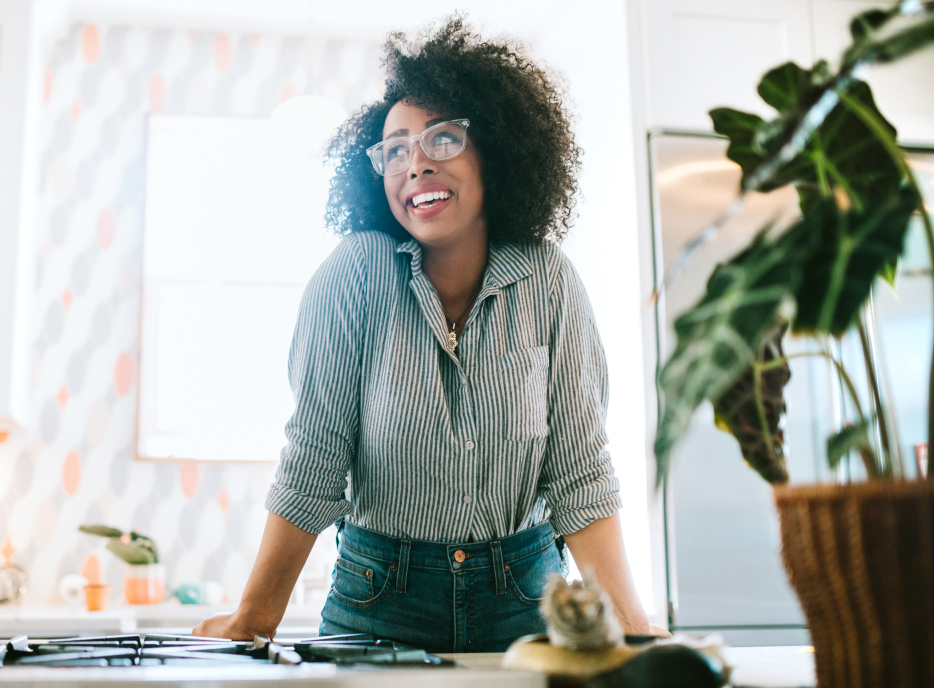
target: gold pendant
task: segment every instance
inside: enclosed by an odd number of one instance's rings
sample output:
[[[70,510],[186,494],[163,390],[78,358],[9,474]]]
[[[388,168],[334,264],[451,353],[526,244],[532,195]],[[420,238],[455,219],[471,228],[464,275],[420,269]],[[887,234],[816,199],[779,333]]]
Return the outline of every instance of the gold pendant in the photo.
[[[456,323],[455,326],[452,326],[452,330],[448,334],[449,345],[452,352],[456,349],[458,343],[455,331]]]

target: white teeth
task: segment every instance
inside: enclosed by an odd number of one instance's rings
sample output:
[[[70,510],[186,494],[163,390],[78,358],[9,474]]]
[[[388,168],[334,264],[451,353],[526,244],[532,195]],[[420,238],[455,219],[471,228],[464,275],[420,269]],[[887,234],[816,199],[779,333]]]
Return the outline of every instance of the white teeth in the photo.
[[[422,204],[436,200],[445,200],[451,197],[451,193],[447,191],[438,191],[436,192],[432,192],[420,194],[413,197],[412,200],[413,206],[417,207]]]

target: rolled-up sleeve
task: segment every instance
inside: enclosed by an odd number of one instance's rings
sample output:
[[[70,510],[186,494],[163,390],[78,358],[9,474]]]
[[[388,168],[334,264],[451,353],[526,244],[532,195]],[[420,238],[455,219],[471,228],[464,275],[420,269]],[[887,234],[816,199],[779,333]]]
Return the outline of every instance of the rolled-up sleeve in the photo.
[[[608,394],[607,370],[604,352],[588,297],[579,276],[568,260],[564,259],[550,291],[551,313],[548,413],[549,434],[538,488],[551,512],[550,522],[556,534],[565,535],[578,531],[593,521],[616,513],[622,505],[619,493],[619,486],[606,445],[607,441],[605,429]]]
[[[287,444],[282,451],[275,479],[267,494],[265,508],[308,532],[319,533],[340,517],[353,513],[353,507],[345,497],[347,475],[355,456],[359,426],[361,357],[366,315],[366,262],[359,240],[353,235],[345,238],[320,267],[310,281],[303,295],[289,354],[288,371],[296,407],[285,429]]]

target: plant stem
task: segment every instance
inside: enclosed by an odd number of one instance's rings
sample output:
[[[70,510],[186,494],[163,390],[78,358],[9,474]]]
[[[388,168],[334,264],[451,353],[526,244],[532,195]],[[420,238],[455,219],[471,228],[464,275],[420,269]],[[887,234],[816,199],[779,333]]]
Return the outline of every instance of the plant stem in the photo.
[[[848,235],[846,229],[847,216],[843,214],[837,214],[837,220],[839,239],[839,249],[832,266],[826,297],[821,307],[818,319],[818,328],[832,333],[834,316],[846,279],[846,272],[855,245]]]
[[[894,454],[891,450],[890,439],[878,379],[875,362],[872,355],[865,325],[862,318],[858,318],[856,324],[861,346],[869,386],[873,405],[876,411],[875,416],[880,435],[881,453],[885,460],[882,473],[886,475],[900,474],[902,470],[895,471]]]
[[[757,364],[763,372],[781,365],[791,360],[799,358],[818,357],[826,358],[834,365],[842,379],[852,400],[857,413],[861,421],[865,419],[854,384],[842,364],[828,351],[823,350],[812,352],[803,352],[780,357],[768,362]]]
[[[928,246],[931,267],[934,269],[934,227],[930,216],[924,206],[922,193],[916,179],[893,138],[874,114],[857,101],[851,98],[845,93],[839,93],[841,102],[863,121],[883,144],[891,157],[899,167],[910,185],[916,192],[921,200],[921,206],[920,211]],[[927,444],[930,451],[934,446],[934,351],[932,351],[932,360],[929,377],[928,412],[928,421]],[[934,471],[929,469],[927,475],[928,480],[934,481]],[[932,289],[934,289],[934,279],[932,279]]]
[[[820,146],[818,132],[814,131],[813,139],[817,145],[817,149],[811,157],[812,161],[814,162],[819,184],[820,191],[822,198],[829,198],[832,194],[832,190],[827,179],[827,171],[826,167],[827,159],[823,152],[823,150]]]
[[[860,422],[865,422],[866,419],[861,407],[855,386],[842,364],[827,350],[811,352],[804,352],[783,356],[767,362],[754,364],[754,389],[757,408],[765,437],[769,442],[768,446],[771,454],[771,435],[769,431],[761,391],[761,384],[760,377],[762,373],[785,364],[791,360],[799,358],[818,357],[825,358],[833,364],[840,378],[843,382],[852,401]],[[880,467],[866,458],[860,453],[867,475],[874,478],[880,476]]]

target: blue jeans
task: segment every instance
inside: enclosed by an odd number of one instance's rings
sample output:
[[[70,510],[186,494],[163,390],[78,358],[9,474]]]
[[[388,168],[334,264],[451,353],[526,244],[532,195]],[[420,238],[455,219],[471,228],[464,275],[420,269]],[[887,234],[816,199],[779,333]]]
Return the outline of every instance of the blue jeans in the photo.
[[[502,652],[518,637],[547,630],[538,608],[545,585],[552,574],[567,575],[563,541],[557,541],[548,523],[499,540],[453,544],[393,538],[346,523],[342,527],[332,585],[322,612],[320,634],[367,633],[396,640],[432,652]]]

